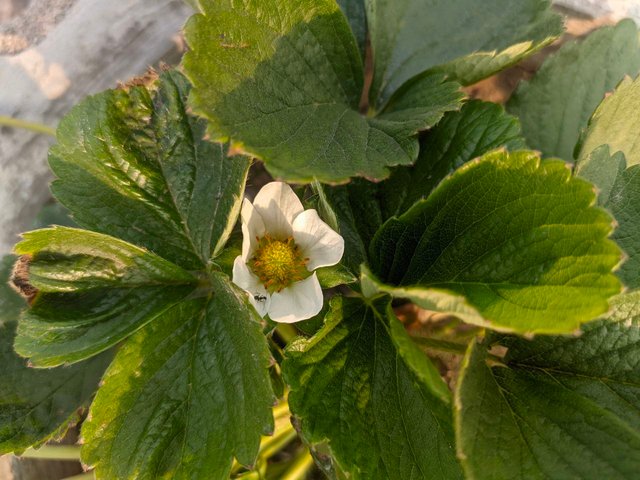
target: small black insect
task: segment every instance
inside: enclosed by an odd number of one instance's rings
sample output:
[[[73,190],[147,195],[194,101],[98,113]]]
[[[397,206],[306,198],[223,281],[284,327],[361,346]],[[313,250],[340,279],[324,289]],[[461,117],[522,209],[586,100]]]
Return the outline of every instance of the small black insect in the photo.
[[[266,302],[267,298],[265,295],[260,294],[256,294],[255,293],[254,298],[257,302],[263,303],[261,302]]]

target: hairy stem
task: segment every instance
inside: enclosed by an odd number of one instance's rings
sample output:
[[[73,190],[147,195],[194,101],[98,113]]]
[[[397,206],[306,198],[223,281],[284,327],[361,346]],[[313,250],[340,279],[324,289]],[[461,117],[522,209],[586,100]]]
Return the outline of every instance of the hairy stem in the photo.
[[[32,131],[37,133],[44,134],[55,137],[56,134],[55,129],[43,124],[23,120],[7,116],[0,115],[0,126],[6,126],[10,127],[23,129]]]
[[[72,445],[45,445],[37,449],[29,448],[20,457],[48,460],[69,460],[80,461],[80,447]]]
[[[314,466],[314,462],[311,455],[306,448],[302,455],[300,455],[286,472],[281,476],[280,480],[301,480],[305,479],[307,475]]]
[[[273,412],[275,423],[275,430],[272,436],[263,437],[260,446],[258,458],[258,464],[262,463],[266,466],[268,459],[279,452],[297,437],[297,433],[291,424],[289,420],[290,413],[288,403],[285,401],[273,408]],[[234,460],[231,473],[236,474],[244,468],[238,462]],[[243,474],[240,478],[253,478],[247,477]]]
[[[265,459],[269,458],[281,450],[297,437],[297,433],[293,427],[290,426],[278,432],[273,436],[268,438],[261,446],[259,455]]]

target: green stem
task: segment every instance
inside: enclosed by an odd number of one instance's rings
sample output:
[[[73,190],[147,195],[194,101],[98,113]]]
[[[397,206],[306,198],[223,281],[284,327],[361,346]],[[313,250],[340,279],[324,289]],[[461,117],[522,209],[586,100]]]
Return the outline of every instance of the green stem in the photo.
[[[283,417],[291,415],[289,410],[289,406],[287,401],[283,401],[283,402],[273,408],[273,415],[276,420]]]
[[[89,472],[88,472],[70,477],[65,478],[62,480],[94,480],[95,476],[93,471]]]
[[[273,436],[267,437],[263,437],[260,446],[258,461],[266,461],[272,456],[277,453],[297,437],[297,433],[291,424],[288,424],[280,430],[276,430]],[[243,466],[234,460],[231,472],[232,474],[236,474],[242,470]]]
[[[423,337],[412,337],[415,342],[420,344],[425,347],[444,352],[462,355],[466,354],[468,344],[463,344]],[[498,356],[488,353],[487,356],[487,360],[497,365],[504,365],[504,360]]]
[[[313,458],[307,449],[305,449],[304,453],[298,457],[288,470],[281,476],[280,480],[301,480],[305,479],[307,475],[313,467],[314,463]]]
[[[467,349],[467,345],[443,340],[439,340],[431,338],[421,337],[411,337],[415,342],[425,347],[445,352],[459,354],[464,355]]]
[[[37,449],[28,448],[20,457],[48,460],[69,460],[80,461],[80,453],[81,447],[70,445],[45,445]]]
[[[55,137],[56,133],[55,129],[43,124],[23,120],[7,116],[0,115],[0,125],[23,129],[32,131],[37,133],[44,134]]]
[[[271,437],[261,445],[259,456],[265,459],[269,458],[278,452],[282,449],[297,437],[297,433],[291,425],[289,428],[286,428]]]
[[[237,480],[262,480],[263,478],[261,472],[257,471],[252,471],[250,472],[246,472],[234,478]]]
[[[281,323],[275,328],[278,334],[287,345],[293,340],[298,337],[298,332],[296,328],[289,324]]]

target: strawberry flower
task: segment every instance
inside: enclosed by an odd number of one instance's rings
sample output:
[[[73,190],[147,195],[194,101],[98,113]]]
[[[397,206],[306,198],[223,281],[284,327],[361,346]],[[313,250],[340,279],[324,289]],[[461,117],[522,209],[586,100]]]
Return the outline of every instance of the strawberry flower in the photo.
[[[261,316],[268,315],[275,322],[291,323],[310,318],[321,311],[323,303],[323,295],[315,270],[321,267],[334,265],[341,260],[344,250],[344,239],[321,220],[315,209],[304,210],[303,205],[288,184],[280,182],[271,182],[263,187],[255,198],[253,204],[247,198],[243,202],[241,214],[243,238],[242,254],[235,259],[233,270],[233,282],[249,293],[249,299]]]

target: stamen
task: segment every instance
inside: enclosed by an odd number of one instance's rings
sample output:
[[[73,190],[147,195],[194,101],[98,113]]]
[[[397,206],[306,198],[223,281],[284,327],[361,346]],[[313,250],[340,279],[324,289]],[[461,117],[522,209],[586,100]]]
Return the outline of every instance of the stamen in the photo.
[[[302,256],[300,249],[295,243],[293,237],[288,237],[284,240],[278,240],[267,234],[261,238],[257,238],[258,246],[254,255],[248,263],[250,267],[270,293],[278,292],[296,282],[302,280],[310,275],[306,267],[309,259]]]

